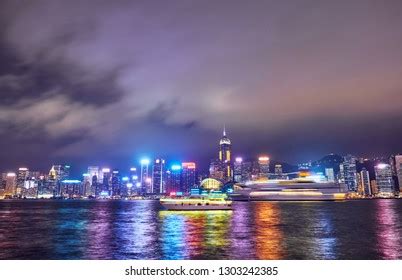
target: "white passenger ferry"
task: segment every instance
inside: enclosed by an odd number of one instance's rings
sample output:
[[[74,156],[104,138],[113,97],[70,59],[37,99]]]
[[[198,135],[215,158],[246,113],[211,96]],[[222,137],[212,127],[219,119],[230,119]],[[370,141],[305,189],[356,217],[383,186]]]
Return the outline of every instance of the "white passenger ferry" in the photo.
[[[160,201],[161,205],[168,210],[185,210],[189,211],[200,210],[232,210],[232,201],[228,200],[226,195],[221,193],[211,193],[206,195],[201,195],[186,197],[177,197],[161,198]]]

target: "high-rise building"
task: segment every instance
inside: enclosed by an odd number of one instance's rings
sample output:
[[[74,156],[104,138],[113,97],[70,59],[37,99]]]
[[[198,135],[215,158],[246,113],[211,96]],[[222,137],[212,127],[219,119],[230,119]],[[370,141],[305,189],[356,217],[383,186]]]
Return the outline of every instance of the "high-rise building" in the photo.
[[[242,170],[241,175],[243,183],[244,182],[249,181],[253,179],[252,177],[253,171],[253,162],[249,161],[243,161],[242,164]]]
[[[4,195],[7,196],[15,196],[16,194],[16,187],[17,185],[16,174],[12,172],[8,172],[6,176],[6,185]]]
[[[140,189],[141,188],[140,177],[138,176],[137,169],[136,167],[131,167],[130,170],[129,175],[129,180],[127,184],[127,191],[129,196],[133,195],[138,194],[141,192]]]
[[[196,171],[196,164],[193,162],[183,162],[182,165],[181,184],[181,189],[183,193],[189,194],[192,188],[196,187],[196,180],[197,176]]]
[[[28,178],[29,174],[29,172],[28,168],[22,167],[18,169],[17,178],[16,194],[19,196],[22,196],[22,194],[24,191],[25,182]]]
[[[219,159],[218,159],[211,160],[211,161],[209,169],[210,178],[217,179],[215,180],[223,181],[225,172],[224,171],[224,166],[223,168],[222,163]]]
[[[165,160],[160,158],[158,158],[154,160],[154,161],[152,173],[152,188],[151,192],[157,194],[161,194],[165,193],[165,173]]]
[[[102,179],[104,178],[100,178],[100,174],[99,167],[97,166],[89,166],[88,169],[87,173],[88,175],[91,186],[92,186],[94,182],[93,181],[94,176],[97,176],[95,177],[97,181]]]
[[[111,184],[111,195],[115,197],[119,197],[121,194],[121,184],[119,175],[119,171],[118,170],[114,170],[112,171]]]
[[[269,167],[270,161],[269,157],[265,156],[260,156],[258,159],[258,166],[259,170],[258,179],[266,180],[269,179]]]
[[[240,157],[236,157],[234,163],[233,171],[234,175],[234,181],[237,182],[242,182],[242,167],[243,159]]]
[[[285,179],[286,177],[285,175],[284,177],[282,165],[280,164],[276,164],[275,167],[275,177],[273,178],[278,179]]]
[[[89,173],[84,173],[83,176],[82,186],[83,188],[83,196],[87,197],[94,196],[95,196],[95,187],[94,185],[93,187],[91,183],[92,179]],[[95,177],[96,179],[96,174]]]
[[[166,192],[167,194],[181,192],[181,165],[172,165],[172,166],[166,173],[167,178],[166,185]]]
[[[142,194],[151,193],[152,191],[152,187],[151,182],[152,184],[152,179],[149,173],[150,173],[149,167],[150,161],[149,159],[145,158],[140,161],[141,167],[140,179],[141,185],[141,192]]]
[[[0,191],[1,189],[3,196],[4,194],[4,192],[6,188],[7,174],[8,173],[2,173],[0,184]]]
[[[341,176],[343,182],[347,187],[349,191],[356,192],[357,190],[357,171],[356,164],[357,160],[355,156],[350,155],[348,155],[344,157],[344,162],[341,164],[340,169],[342,173]]]
[[[83,191],[82,182],[79,180],[75,180],[65,179],[60,182],[60,196],[64,198],[81,198],[83,195]]]
[[[50,179],[50,176],[41,175],[37,180],[38,188],[38,193],[37,197],[40,198],[51,198],[55,196],[54,183],[55,182]]]
[[[112,173],[110,169],[111,168],[102,168],[102,175],[103,179],[101,184],[99,184],[100,186],[99,185],[100,190],[98,191],[100,196],[105,197],[107,197],[111,195],[111,181]]]
[[[223,182],[227,182],[232,180],[232,172],[231,155],[231,151],[232,147],[231,140],[227,137],[225,128],[224,127],[222,139],[220,139],[219,146],[220,147],[219,152],[219,160],[221,163],[221,167],[223,174]]]
[[[53,176],[55,180],[59,181],[68,179],[70,175],[70,166],[68,165],[53,165],[49,173],[49,176]]]
[[[60,196],[60,182],[69,178],[70,172],[70,166],[68,165],[53,165],[50,170],[48,178],[49,188],[53,191],[53,195],[56,196]]]
[[[252,164],[251,167],[251,180],[253,180],[254,181],[259,179],[260,177],[260,166],[258,160],[253,160],[251,164]]]
[[[367,169],[363,167],[358,176],[359,185],[358,189],[361,191],[359,193],[366,196],[371,196],[372,194],[370,179],[370,177],[369,173]]]
[[[374,196],[378,195],[378,191],[377,182],[376,180],[371,180],[370,182],[371,188],[371,192],[373,196]]]
[[[392,169],[390,164],[380,163],[374,166],[377,185],[378,193],[379,196],[387,196],[385,197],[392,196],[394,193],[394,187],[392,175]]]
[[[135,183],[139,181],[139,179],[137,169],[136,167],[131,167],[129,171],[129,180],[131,183]]]
[[[402,155],[394,155],[391,160],[393,164],[394,174],[396,180],[395,181],[395,186],[399,188],[399,192],[402,193]]]
[[[329,183],[330,182],[335,182],[335,173],[333,168],[325,168],[325,175]]]

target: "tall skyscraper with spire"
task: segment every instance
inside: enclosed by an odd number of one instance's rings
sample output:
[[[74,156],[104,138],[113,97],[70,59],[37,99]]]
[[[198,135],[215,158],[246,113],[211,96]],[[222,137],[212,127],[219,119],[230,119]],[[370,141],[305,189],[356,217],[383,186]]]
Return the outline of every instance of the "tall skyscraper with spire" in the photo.
[[[223,131],[223,135],[221,139],[220,138],[219,147],[220,147],[219,152],[219,160],[221,164],[223,173],[223,179],[226,183],[227,182],[232,180],[232,170],[231,155],[232,147],[231,140],[227,137],[226,133],[226,129],[224,125]]]

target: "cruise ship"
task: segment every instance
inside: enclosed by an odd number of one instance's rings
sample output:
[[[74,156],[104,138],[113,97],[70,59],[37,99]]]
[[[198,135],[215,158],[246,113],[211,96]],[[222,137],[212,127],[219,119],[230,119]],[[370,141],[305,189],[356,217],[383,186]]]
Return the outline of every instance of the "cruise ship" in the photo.
[[[229,195],[232,200],[245,201],[333,201],[344,200],[346,197],[346,192],[344,186],[341,184],[329,182],[318,182],[310,179],[300,178],[287,180],[277,180],[253,181],[242,184],[235,184],[233,193]]]

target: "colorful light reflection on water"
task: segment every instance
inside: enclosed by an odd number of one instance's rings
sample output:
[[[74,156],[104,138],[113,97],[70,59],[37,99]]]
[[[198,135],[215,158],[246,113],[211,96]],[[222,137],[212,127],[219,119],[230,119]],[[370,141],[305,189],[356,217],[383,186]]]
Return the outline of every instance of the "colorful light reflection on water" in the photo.
[[[0,201],[0,259],[402,259],[402,200],[374,200],[337,203],[327,202],[236,202],[232,211],[200,211],[178,212],[162,210],[157,201]]]

